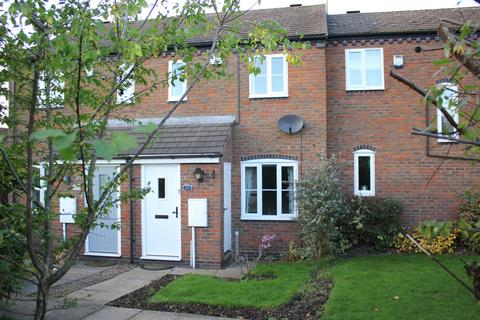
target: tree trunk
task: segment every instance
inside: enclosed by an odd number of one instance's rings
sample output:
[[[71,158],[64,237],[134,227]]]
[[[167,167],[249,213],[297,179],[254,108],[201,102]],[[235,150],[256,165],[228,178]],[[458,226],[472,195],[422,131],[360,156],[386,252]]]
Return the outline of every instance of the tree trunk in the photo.
[[[36,306],[34,318],[34,320],[42,320],[46,319],[48,300],[50,286],[44,276],[40,277],[42,278],[37,287]]]

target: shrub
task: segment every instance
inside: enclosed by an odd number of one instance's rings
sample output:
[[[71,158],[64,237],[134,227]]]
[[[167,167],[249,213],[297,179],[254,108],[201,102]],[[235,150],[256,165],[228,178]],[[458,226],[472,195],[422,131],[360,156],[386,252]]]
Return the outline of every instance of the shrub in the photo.
[[[460,233],[460,242],[470,250],[475,253],[480,253],[480,194],[477,192],[473,192],[467,191],[463,197],[463,201],[459,208],[459,212],[458,217],[457,226]]]
[[[298,220],[300,227],[300,236],[303,242],[305,252],[310,255],[306,258],[317,259],[328,254],[337,254],[345,251],[350,245],[341,232],[338,226],[338,221],[344,216],[347,210],[346,202],[341,187],[341,181],[340,164],[335,156],[325,160],[320,159],[320,164],[312,169],[298,185],[297,194],[297,201],[300,214]]]
[[[401,229],[400,219],[402,207],[399,201],[393,199],[389,199],[374,197],[355,197],[350,200],[349,207],[349,213],[340,222],[340,228],[352,244],[357,245],[366,245],[376,251],[384,251],[395,246],[395,238]]]
[[[457,229],[454,228],[452,222],[448,221],[443,222],[439,221],[424,221],[408,233],[423,247],[423,248],[433,254],[453,253],[455,249],[455,244],[459,233]],[[399,233],[395,240],[395,246],[399,252],[411,253],[413,252],[418,253],[422,252],[405,236],[406,230],[402,233]]]

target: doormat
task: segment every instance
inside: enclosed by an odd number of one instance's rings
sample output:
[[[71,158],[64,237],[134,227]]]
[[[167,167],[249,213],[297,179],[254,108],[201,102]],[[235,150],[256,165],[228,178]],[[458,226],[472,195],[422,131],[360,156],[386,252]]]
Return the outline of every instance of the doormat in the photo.
[[[142,263],[141,268],[145,270],[156,271],[172,269],[174,267],[173,265],[157,264],[143,264]]]

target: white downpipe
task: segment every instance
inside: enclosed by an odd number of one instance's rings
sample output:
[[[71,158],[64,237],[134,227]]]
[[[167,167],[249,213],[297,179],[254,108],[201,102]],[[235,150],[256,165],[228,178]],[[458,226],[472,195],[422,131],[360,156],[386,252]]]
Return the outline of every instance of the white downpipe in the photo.
[[[191,244],[192,248],[191,253],[192,251],[192,268],[195,269],[196,267],[196,258],[195,239],[195,227],[192,227],[192,240]]]
[[[63,240],[66,241],[67,239],[67,224],[65,223],[63,223]]]

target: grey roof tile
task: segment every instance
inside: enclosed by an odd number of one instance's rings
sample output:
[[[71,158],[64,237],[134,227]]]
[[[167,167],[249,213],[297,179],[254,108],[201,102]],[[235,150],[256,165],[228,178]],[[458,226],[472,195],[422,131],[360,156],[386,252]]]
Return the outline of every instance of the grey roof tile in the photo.
[[[366,35],[412,34],[419,33],[435,33],[437,28],[443,19],[453,20],[459,22],[463,21],[463,17],[468,20],[473,20],[478,21],[480,18],[480,7],[469,7],[467,8],[456,8],[425,10],[417,10],[386,12],[362,13],[352,13],[333,15],[327,15],[328,31],[329,37],[355,36]]]
[[[224,147],[230,133],[234,118],[224,118],[227,123],[214,123],[218,120],[214,117],[210,117],[211,122],[203,123],[206,117],[199,117],[198,121],[194,121],[194,117],[190,117],[189,124],[177,124],[182,122],[174,119],[162,128],[158,135],[148,147],[143,151],[142,156],[164,156],[187,155],[198,156],[202,155],[219,156],[223,155]],[[136,138],[139,144],[145,141],[147,134],[135,132],[133,126],[120,125],[109,128],[109,134],[118,131],[122,131],[127,132]],[[121,157],[125,157],[131,155],[136,150],[129,150],[119,155]]]

